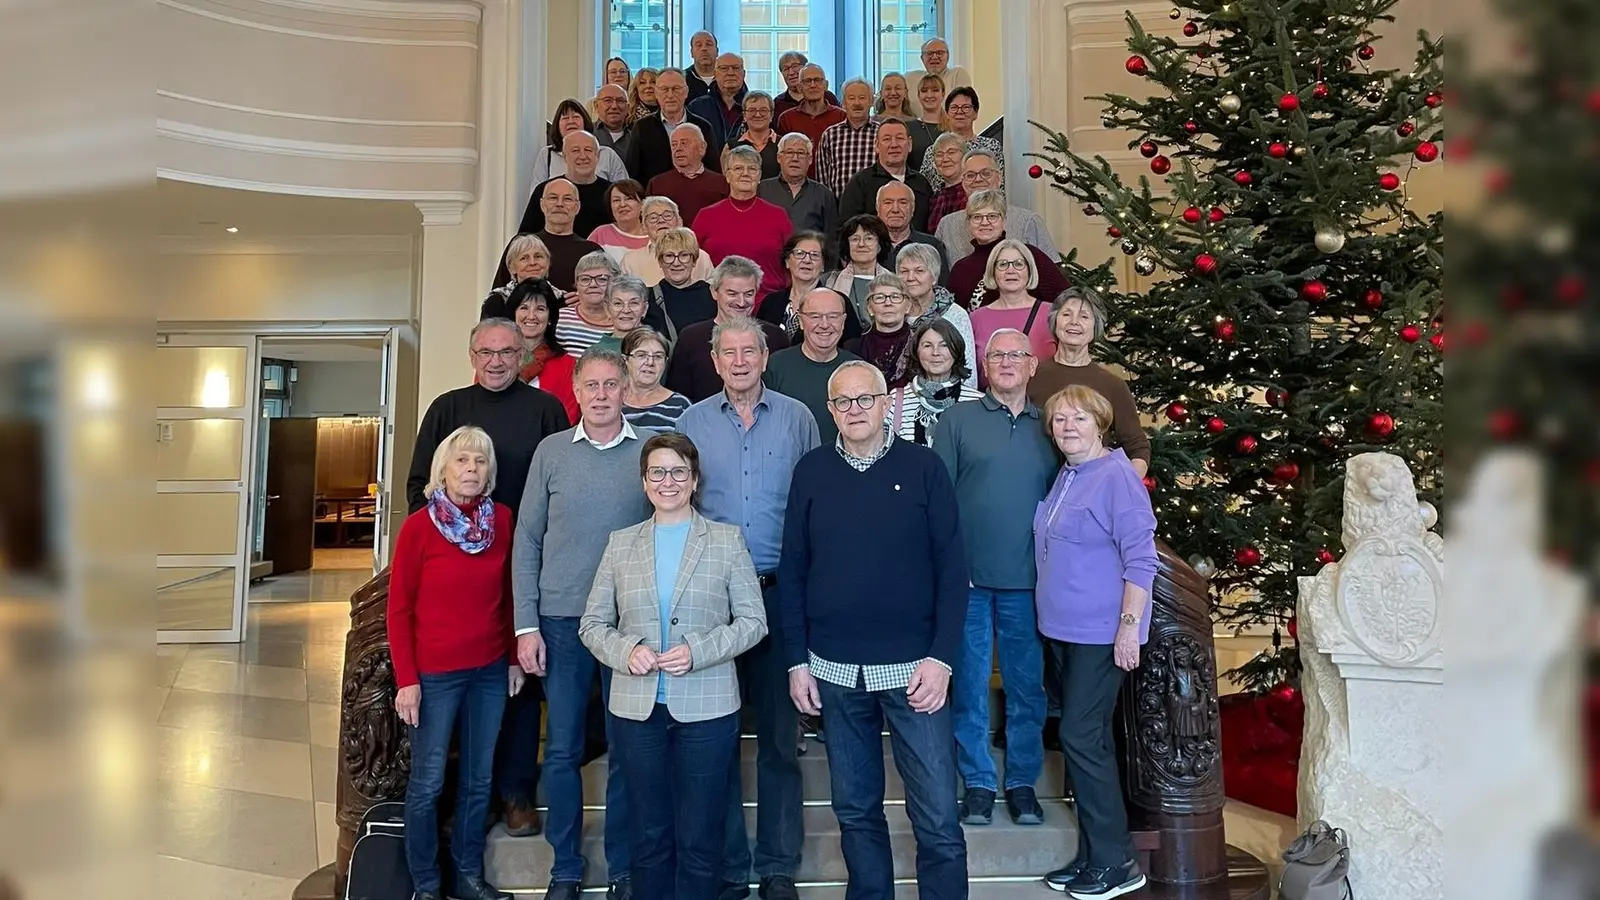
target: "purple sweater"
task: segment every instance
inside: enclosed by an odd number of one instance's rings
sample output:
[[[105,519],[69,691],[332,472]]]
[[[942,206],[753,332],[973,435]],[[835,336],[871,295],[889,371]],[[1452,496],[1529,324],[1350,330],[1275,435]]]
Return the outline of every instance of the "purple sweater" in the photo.
[[[1156,523],[1148,493],[1122,449],[1116,449],[1104,456],[1079,465],[1062,468],[1045,500],[1038,504],[1034,520],[1035,552],[1038,574],[1036,602],[1039,629],[1045,636],[1062,642],[1106,645],[1115,641],[1125,581],[1150,592],[1159,565],[1153,537]],[[1148,639],[1151,601],[1147,599],[1138,629],[1141,645]]]

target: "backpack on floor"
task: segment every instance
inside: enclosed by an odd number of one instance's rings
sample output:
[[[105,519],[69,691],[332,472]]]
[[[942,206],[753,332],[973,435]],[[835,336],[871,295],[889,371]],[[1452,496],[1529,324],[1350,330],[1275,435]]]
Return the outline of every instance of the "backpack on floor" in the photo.
[[[413,886],[406,859],[403,815],[405,803],[392,801],[375,804],[364,814],[351,855],[344,900],[412,900]]]
[[[1349,847],[1345,833],[1318,819],[1282,853],[1285,866],[1279,887],[1279,897],[1283,900],[1353,900],[1353,892],[1348,880],[1349,864]]]

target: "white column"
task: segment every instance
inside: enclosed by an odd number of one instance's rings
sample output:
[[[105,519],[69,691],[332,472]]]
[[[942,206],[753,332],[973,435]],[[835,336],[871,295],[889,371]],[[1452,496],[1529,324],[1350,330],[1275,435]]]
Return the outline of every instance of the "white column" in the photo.
[[[1036,146],[1037,131],[1027,122],[1031,115],[1034,74],[1033,57],[1041,42],[1034,40],[1032,24],[1035,17],[1031,4],[1011,2],[1000,5],[1004,52],[1003,71],[1005,186],[1008,203],[1035,210],[1035,183],[1026,174],[1031,162],[1022,155]]]
[[[477,322],[488,274],[480,272],[478,217],[463,213],[476,211],[452,203],[417,203],[424,217],[418,299],[418,409],[423,410],[442,392],[469,384],[472,376],[467,354],[469,329]]]

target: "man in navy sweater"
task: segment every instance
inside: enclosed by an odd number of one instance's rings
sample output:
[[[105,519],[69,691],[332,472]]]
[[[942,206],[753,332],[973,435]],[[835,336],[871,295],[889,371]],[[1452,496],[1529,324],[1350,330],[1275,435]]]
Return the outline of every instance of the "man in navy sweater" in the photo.
[[[946,468],[931,450],[895,439],[885,422],[888,392],[882,372],[864,361],[850,361],[839,367],[829,381],[829,408],[840,434],[834,444],[809,451],[795,467],[787,505],[779,572],[780,638],[789,669],[790,696],[801,713],[822,716],[830,760],[832,800],[849,872],[849,896],[887,900],[894,894],[892,857],[884,809],[881,725],[887,721],[917,843],[917,888],[923,900],[963,900],[968,896],[966,848],[952,786],[956,775],[952,718],[946,703],[953,664],[961,651],[969,578],[954,489]]]

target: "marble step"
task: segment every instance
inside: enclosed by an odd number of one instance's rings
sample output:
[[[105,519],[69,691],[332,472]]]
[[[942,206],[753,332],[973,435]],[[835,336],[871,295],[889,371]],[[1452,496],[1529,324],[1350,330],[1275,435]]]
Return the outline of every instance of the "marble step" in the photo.
[[[1036,877],[1065,863],[1076,850],[1077,828],[1072,808],[1062,801],[1044,801],[1045,821],[1041,825],[1021,826],[1014,824],[1000,807],[992,825],[964,827],[970,876],[976,879],[1002,877]],[[489,834],[485,869],[489,881],[505,890],[528,890],[545,886],[553,856],[544,836],[511,838],[498,823]],[[839,843],[837,820],[828,806],[807,806],[804,810],[804,835],[801,866],[796,879],[802,882],[843,883],[847,875]],[[885,805],[897,877],[914,877],[915,841],[903,804]],[[603,884],[607,876],[603,848],[604,810],[593,810],[584,814],[582,850],[587,863],[586,883]],[[749,834],[755,835],[755,809],[745,809]]]
[[[1011,880],[992,882],[977,881],[969,884],[969,900],[1044,900],[1048,898],[1061,898],[1063,894],[1049,890],[1036,877],[1023,880]],[[799,894],[802,900],[844,900],[847,891],[843,884],[799,884]],[[914,881],[907,880],[896,885],[894,900],[917,900],[918,892]],[[535,900],[544,896],[544,889],[531,891],[515,891],[518,900]],[[605,896],[605,887],[592,886],[584,890],[584,898],[600,898]],[[750,900],[760,900],[753,888]]]

